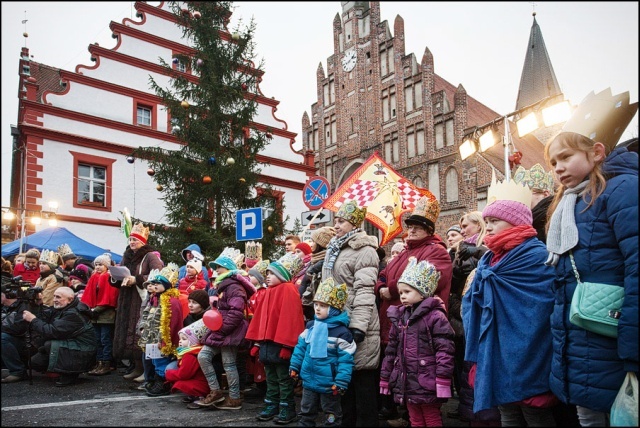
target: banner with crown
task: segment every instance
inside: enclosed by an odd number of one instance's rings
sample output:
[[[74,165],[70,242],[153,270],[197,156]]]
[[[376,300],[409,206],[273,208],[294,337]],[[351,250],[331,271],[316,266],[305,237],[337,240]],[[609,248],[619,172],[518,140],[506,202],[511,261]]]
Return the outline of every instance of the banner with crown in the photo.
[[[380,245],[384,245],[402,232],[401,216],[406,212],[412,211],[422,196],[433,196],[428,190],[419,188],[397,172],[389,165],[376,152],[366,161],[324,202],[322,207],[337,212],[345,201],[354,200],[360,208],[367,208],[366,218],[383,233]]]

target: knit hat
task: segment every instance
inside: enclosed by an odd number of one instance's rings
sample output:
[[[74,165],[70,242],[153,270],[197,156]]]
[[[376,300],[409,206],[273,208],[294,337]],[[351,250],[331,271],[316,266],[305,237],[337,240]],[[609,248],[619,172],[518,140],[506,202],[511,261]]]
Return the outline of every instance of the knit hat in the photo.
[[[440,278],[440,273],[434,265],[425,260],[423,260],[418,263],[416,257],[411,256],[405,269],[397,282],[406,284],[417,290],[424,297],[432,297],[437,289],[438,282]]]
[[[229,270],[234,270],[239,269],[234,260],[240,255],[240,251],[234,248],[230,247],[225,247],[221,254],[213,261],[208,263],[210,267],[215,270],[219,266]]]
[[[69,278],[70,280],[75,279],[82,281],[80,282],[86,283],[90,274],[89,269],[86,265],[82,264],[78,264],[69,274]]]
[[[366,217],[367,207],[360,208],[354,200],[350,200],[342,204],[335,215],[335,217],[343,218],[356,227],[360,227],[365,219]]]
[[[188,296],[188,299],[194,301],[200,305],[203,310],[207,308],[210,304],[209,297],[207,291],[200,289],[192,291]]]
[[[335,235],[335,229],[329,226],[325,226],[315,230],[311,234],[311,239],[318,245],[326,249],[330,241]]]
[[[397,252],[398,253],[406,249],[406,245],[402,242],[398,242],[394,244],[391,249],[391,253]]]
[[[255,264],[248,272],[248,274],[253,276],[257,279],[260,284],[264,284],[265,281],[266,271],[271,261],[267,260],[262,260]]]
[[[191,346],[197,346],[201,344],[205,336],[209,330],[204,324],[204,320],[200,319],[189,325],[179,330],[179,334],[184,334],[187,338]]]
[[[68,260],[77,258],[77,257],[73,252],[69,245],[65,243],[57,247],[57,250],[60,255],[61,256],[63,261],[67,261]]]
[[[301,250],[304,254],[305,256],[311,254],[312,251],[310,245],[305,242],[299,242],[295,248],[297,251],[297,249]]]
[[[190,266],[194,268],[198,274],[202,271],[202,261],[196,258],[193,258],[186,263],[186,266]]]
[[[303,268],[303,260],[293,253],[287,253],[278,260],[269,264],[267,271],[271,272],[283,282],[288,282]]]
[[[429,192],[429,194],[422,197],[418,200],[412,213],[405,221],[406,225],[418,225],[426,228],[429,227],[434,228],[440,212],[440,207],[439,203],[433,194]]]
[[[60,255],[55,251],[49,250],[44,248],[40,255],[39,262],[44,262],[53,270],[57,269],[60,264]]]
[[[462,233],[462,230],[460,226],[458,225],[453,225],[447,230],[445,235],[449,233],[447,232],[454,231],[460,234]]]
[[[527,225],[532,225],[533,220],[531,209],[520,202],[509,200],[498,200],[485,207],[482,213],[483,218],[492,217],[505,221],[514,226]]]
[[[112,261],[111,256],[109,253],[105,253],[96,257],[94,260],[94,265],[99,264],[101,264],[107,267],[111,266]]]
[[[142,242],[146,245],[149,234],[149,228],[144,226],[142,223],[136,223],[132,228],[129,237],[133,237]]]
[[[333,277],[329,277],[318,285],[313,301],[325,303],[332,307],[342,311],[346,302],[348,294],[346,284],[344,283],[338,285],[334,283]]]

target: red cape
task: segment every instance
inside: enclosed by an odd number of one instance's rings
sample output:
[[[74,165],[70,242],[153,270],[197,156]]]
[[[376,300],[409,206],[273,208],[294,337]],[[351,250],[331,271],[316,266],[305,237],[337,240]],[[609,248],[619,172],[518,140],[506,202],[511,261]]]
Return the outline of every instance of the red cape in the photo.
[[[200,349],[198,349],[185,355],[180,359],[178,369],[165,370],[165,377],[168,382],[173,382],[172,391],[181,391],[186,394],[199,397],[207,395],[210,391],[206,378],[199,365],[197,357]]]
[[[304,329],[304,320],[300,296],[296,287],[291,282],[268,287],[261,298],[251,321],[245,338],[256,342],[271,341],[292,348],[296,346],[300,334]]]

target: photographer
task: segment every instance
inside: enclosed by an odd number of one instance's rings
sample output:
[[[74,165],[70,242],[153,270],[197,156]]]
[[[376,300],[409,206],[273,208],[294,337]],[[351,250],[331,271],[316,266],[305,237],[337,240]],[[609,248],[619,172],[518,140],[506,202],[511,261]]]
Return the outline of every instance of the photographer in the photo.
[[[84,303],[79,301],[71,288],[62,286],[56,289],[53,295],[53,308],[47,308],[37,317],[29,311],[24,311],[23,319],[31,324],[32,331],[39,333],[44,341],[44,345],[38,349],[38,353],[31,358],[31,364],[34,369],[56,373],[61,375],[54,385],[59,386],[66,386],[74,384],[79,375],[90,370],[95,366],[96,356],[96,341],[94,329],[91,323],[91,309]]]
[[[11,383],[20,381],[27,378],[26,367],[24,361],[32,354],[31,350],[35,349],[36,335],[31,332],[29,323],[23,320],[22,313],[26,310],[35,313],[40,313],[42,306],[42,295],[38,289],[30,288],[31,283],[24,281],[19,277],[6,279],[3,274],[2,297],[2,338],[1,353],[3,365],[9,370],[9,375],[2,379],[1,383]]]

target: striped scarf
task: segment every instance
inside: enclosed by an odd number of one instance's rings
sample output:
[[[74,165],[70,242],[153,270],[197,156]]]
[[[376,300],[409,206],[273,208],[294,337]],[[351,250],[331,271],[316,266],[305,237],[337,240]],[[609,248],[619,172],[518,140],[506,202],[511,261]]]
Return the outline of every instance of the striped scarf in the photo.
[[[339,238],[334,236],[329,243],[326,250],[328,255],[328,259],[325,262],[323,266],[323,277],[328,277],[331,273],[335,262],[339,254],[344,243],[352,236],[362,230],[359,228],[355,228],[343,236]]]

